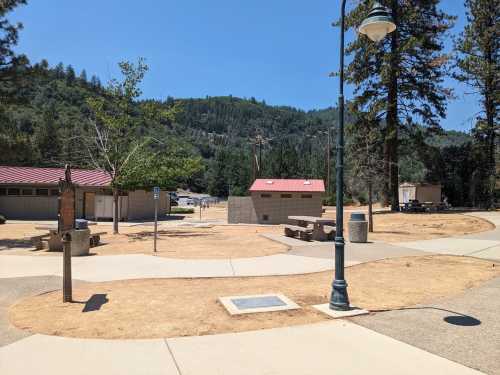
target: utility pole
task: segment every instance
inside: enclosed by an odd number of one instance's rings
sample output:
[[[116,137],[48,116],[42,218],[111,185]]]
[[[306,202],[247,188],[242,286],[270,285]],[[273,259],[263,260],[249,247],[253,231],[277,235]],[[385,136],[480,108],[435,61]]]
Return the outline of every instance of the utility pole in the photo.
[[[330,187],[331,183],[331,174],[330,176],[331,170],[331,160],[330,162],[331,156],[331,151],[330,128],[328,128],[327,131],[327,192],[330,197],[331,191]]]
[[[258,168],[259,173],[259,177],[261,177],[262,161],[262,139],[259,135],[259,161],[258,165],[259,169]]]
[[[253,181],[255,181],[257,176],[257,172],[256,157],[256,141],[252,142],[252,171]]]

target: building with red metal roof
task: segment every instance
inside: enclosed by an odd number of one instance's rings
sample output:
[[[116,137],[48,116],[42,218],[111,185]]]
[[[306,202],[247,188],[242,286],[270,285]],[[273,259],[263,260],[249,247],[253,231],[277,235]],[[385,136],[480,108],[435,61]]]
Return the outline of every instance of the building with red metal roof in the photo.
[[[289,222],[288,216],[309,216],[320,217],[322,214],[322,200],[325,190],[325,186],[323,180],[313,179],[277,179],[270,178],[266,179],[256,179],[249,190],[250,197],[230,197],[228,203],[228,223],[285,224]]]
[[[48,168],[5,166],[0,166],[0,213],[9,219],[57,219],[58,210],[59,180],[65,177],[64,168]],[[76,214],[78,218],[85,218],[93,220],[112,218],[113,206],[111,183],[111,176],[104,170],[71,169],[72,182],[76,185]],[[154,201],[152,192],[141,190],[121,192],[119,200],[119,211],[121,220],[137,220],[152,219],[154,215]],[[168,194],[160,194],[159,211],[160,215],[168,213],[169,201]]]
[[[274,191],[279,192],[314,192],[325,193],[325,186],[323,180],[315,179],[256,179],[248,191],[253,192],[270,192]]]
[[[15,185],[22,184],[53,185],[57,185],[60,179],[64,179],[64,168],[45,168],[27,167],[5,166],[0,166],[0,184],[11,184]],[[78,186],[108,187],[111,182],[111,177],[108,172],[101,170],[71,169],[72,182]]]

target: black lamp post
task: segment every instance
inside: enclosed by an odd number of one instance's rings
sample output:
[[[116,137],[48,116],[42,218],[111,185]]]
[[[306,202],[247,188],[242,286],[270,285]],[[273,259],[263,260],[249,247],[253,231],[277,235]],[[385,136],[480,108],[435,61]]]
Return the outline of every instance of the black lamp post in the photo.
[[[338,104],[339,116],[339,126],[337,134],[336,186],[336,226],[335,249],[335,278],[332,284],[332,291],[329,306],[333,310],[349,310],[349,300],[347,290],[347,284],[344,277],[344,250],[343,223],[343,176],[344,168],[343,164],[344,158],[344,97],[343,93],[344,67],[344,40],[345,18],[345,10],[346,0],[342,0],[341,9],[340,58],[340,69],[339,73],[340,83]],[[359,28],[359,32],[366,35],[372,40],[376,42],[381,40],[389,33],[395,30],[396,26],[388,9],[376,2],[375,2],[369,14],[364,20]]]

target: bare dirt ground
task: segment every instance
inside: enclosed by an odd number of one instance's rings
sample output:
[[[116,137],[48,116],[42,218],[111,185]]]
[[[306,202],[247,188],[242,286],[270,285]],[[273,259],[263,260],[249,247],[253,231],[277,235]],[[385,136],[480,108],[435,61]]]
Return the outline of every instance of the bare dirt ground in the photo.
[[[389,211],[384,211],[373,215],[374,227],[374,232],[368,234],[368,239],[372,241],[381,241],[391,243],[419,240],[423,240],[454,236],[481,232],[491,230],[495,228],[493,224],[483,219],[456,213],[393,213]],[[348,222],[352,211],[363,211],[363,206],[358,210],[354,207],[348,207],[349,211],[344,214],[344,221],[346,228],[346,233],[348,233]],[[327,210],[323,216],[328,217],[335,218],[335,210]]]
[[[283,227],[274,225],[263,226],[245,225],[214,225],[210,228],[201,228],[177,226],[180,222],[197,220],[199,216],[198,211],[194,214],[182,215],[176,220],[161,221],[159,225],[158,256],[177,258],[200,259],[236,258],[262,256],[286,252],[289,248],[261,236],[262,233],[283,234]],[[455,213],[411,214],[385,212],[374,214],[374,233],[369,233],[369,240],[393,243],[407,241],[429,239],[474,233],[490,230],[495,227],[486,220]],[[101,236],[102,245],[91,249],[91,254],[98,255],[131,254],[151,254],[153,250],[153,227],[151,223],[137,224],[121,224],[119,235],[112,235],[111,222],[90,227],[92,232],[107,231],[106,235]],[[36,224],[10,224],[0,225],[0,254],[33,255],[61,255],[45,251],[34,251],[29,241],[23,238],[28,234],[43,233],[43,231],[35,230]],[[202,220],[218,220],[227,215],[225,203],[202,210]],[[348,220],[353,211],[362,211],[366,207],[347,207],[344,218],[346,231],[344,235],[348,236]],[[324,216],[335,218],[335,209],[327,208]]]
[[[172,258],[203,259],[203,258],[220,259],[263,256],[286,252],[288,248],[284,245],[260,236],[260,233],[283,233],[283,228],[279,226],[262,227],[258,226],[236,226],[214,226],[210,228],[181,228],[163,227],[158,231],[157,255]],[[106,235],[102,237],[103,245],[91,249],[91,252],[100,255],[128,254],[141,253],[151,254],[153,250],[153,233],[151,227],[140,226],[123,229],[121,235]]]
[[[61,303],[61,290],[23,299],[9,309],[9,319],[16,327],[38,333],[63,336],[93,338],[157,338],[235,332],[312,323],[330,319],[313,309],[311,305],[328,302],[332,273],[324,272],[310,275],[266,277],[196,279],[160,279],[134,280],[80,285],[74,289],[74,303]],[[448,256],[422,256],[384,260],[357,265],[346,269],[351,304],[372,310],[395,309],[433,301],[441,297],[452,296],[500,275],[500,267],[490,262],[473,258]],[[223,296],[268,293],[283,293],[301,306],[300,310],[230,316],[216,298]]]

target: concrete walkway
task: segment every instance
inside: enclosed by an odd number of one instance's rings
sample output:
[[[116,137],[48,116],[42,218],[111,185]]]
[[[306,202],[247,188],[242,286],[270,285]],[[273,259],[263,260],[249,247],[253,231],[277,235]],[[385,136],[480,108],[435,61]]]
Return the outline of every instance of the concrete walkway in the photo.
[[[286,254],[279,254],[267,256],[250,258],[199,260],[175,259],[137,254],[139,255],[124,255],[102,256],[76,257],[72,258],[72,274],[75,279],[93,282],[145,278],[192,278],[215,277],[264,276],[314,273],[333,269],[334,265],[333,258],[319,258]],[[7,278],[52,275],[62,276],[62,256],[37,256],[3,255],[0,258],[0,278]],[[348,266],[357,262],[347,262]]]
[[[409,374],[472,375],[481,373],[347,321],[332,321],[317,324],[230,334],[167,339],[141,340],[104,340],[64,338],[37,334],[0,348],[0,374],[5,375],[22,375],[26,374],[49,375],[67,374],[78,375],[97,374],[136,375],[252,375],[261,374],[284,375],[326,375],[336,374],[349,375],[382,374],[394,375]]]
[[[368,316],[361,316],[351,319],[356,323],[438,355],[474,368],[479,369],[491,375],[500,375],[500,278],[496,278],[477,288],[471,289],[451,298],[444,298],[428,305],[421,305],[405,309],[383,312]]]
[[[483,232],[466,235],[428,240],[405,242],[395,244],[396,246],[418,250],[425,252],[454,255],[469,256],[496,261],[500,261],[500,212],[496,211],[488,212],[476,212],[468,213],[467,215],[481,218],[489,221],[497,227],[490,231]]]

